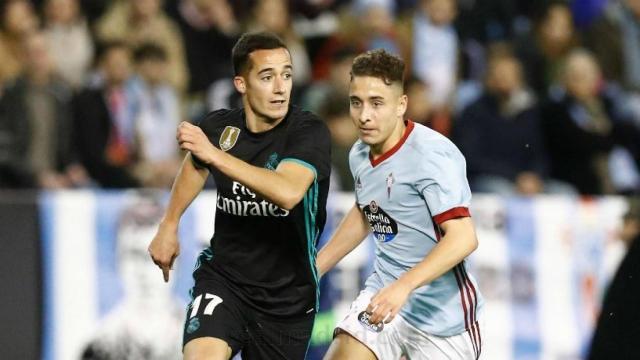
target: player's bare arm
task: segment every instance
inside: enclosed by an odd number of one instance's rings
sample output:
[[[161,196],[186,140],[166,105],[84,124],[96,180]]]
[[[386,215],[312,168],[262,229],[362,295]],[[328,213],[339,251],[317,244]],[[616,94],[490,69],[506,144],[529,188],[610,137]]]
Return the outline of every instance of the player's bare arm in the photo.
[[[209,172],[207,169],[196,169],[191,158],[191,154],[187,154],[177,175],[171,191],[169,203],[164,216],[159,226],[156,234],[149,246],[149,252],[152,259],[162,270],[165,282],[169,281],[169,273],[175,260],[179,254],[179,243],[177,234],[178,226],[181,216],[192,201],[202,189],[208,176]]]
[[[284,161],[279,164],[275,171],[253,166],[215,147],[209,140],[200,127],[184,122],[179,125],[177,138],[181,148],[190,152],[207,165],[215,167],[229,177],[241,183],[254,191],[267,200],[284,209],[290,210],[300,202],[314,180],[316,175],[313,171],[306,167],[297,163]]]
[[[341,222],[335,233],[328,242],[319,252],[316,262],[320,277],[332,269],[337,263],[354,249],[364,240],[369,232],[369,225],[358,205],[354,205]]]
[[[468,217],[447,220],[439,226],[445,234],[438,243],[421,262],[401,276],[398,280],[379,291],[372,299],[367,309],[372,315],[370,321],[375,324],[382,321],[389,322],[396,316],[406,301],[410,293],[415,289],[431,282],[453,268],[467,257],[477,248],[478,244],[472,219]]]

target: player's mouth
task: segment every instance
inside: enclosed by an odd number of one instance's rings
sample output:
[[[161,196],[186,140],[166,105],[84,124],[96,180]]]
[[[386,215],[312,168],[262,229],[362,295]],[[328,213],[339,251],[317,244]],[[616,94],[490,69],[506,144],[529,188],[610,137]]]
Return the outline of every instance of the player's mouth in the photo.
[[[274,105],[279,106],[283,105],[287,103],[287,100],[281,99],[277,100],[273,100],[269,102]]]

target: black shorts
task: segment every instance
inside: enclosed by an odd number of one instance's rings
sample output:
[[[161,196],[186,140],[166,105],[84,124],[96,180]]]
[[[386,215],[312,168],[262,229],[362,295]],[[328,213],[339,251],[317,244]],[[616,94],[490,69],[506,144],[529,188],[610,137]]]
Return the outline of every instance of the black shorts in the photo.
[[[193,299],[187,310],[183,339],[183,346],[193,339],[204,337],[214,337],[225,341],[231,347],[233,355],[241,351],[243,360],[262,359],[288,359],[293,360],[304,359],[308,348],[315,316],[315,312],[292,318],[278,318],[262,313],[251,307],[238,298],[221,277],[197,280],[192,292]]]

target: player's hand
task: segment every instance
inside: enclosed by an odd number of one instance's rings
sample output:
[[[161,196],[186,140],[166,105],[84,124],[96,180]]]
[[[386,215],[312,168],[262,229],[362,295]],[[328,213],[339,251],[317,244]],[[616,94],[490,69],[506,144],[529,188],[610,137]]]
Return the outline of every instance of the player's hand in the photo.
[[[169,281],[169,273],[173,266],[174,261],[178,256],[180,251],[179,247],[179,243],[177,235],[177,228],[173,229],[160,225],[156,234],[149,246],[148,251],[154,263],[162,270],[165,283]]]
[[[394,282],[382,289],[374,296],[372,298],[366,310],[371,316],[369,320],[371,324],[377,324],[381,322],[388,323],[393,320],[407,300],[409,295],[413,289],[411,287],[399,280]]]
[[[221,151],[216,148],[211,143],[200,127],[194,125],[184,121],[178,126],[176,138],[182,150],[190,151],[192,155],[196,157],[207,164],[211,164],[212,162],[211,158],[214,156],[216,151]]]

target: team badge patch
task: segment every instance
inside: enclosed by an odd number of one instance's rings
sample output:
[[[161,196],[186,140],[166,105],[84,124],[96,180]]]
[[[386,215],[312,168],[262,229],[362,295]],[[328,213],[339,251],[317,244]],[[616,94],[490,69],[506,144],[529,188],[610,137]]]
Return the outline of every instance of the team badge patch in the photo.
[[[200,325],[199,319],[197,317],[193,317],[189,322],[187,326],[186,332],[189,334],[191,334],[197,330],[199,329]]]
[[[267,160],[264,167],[271,170],[275,170],[277,167],[279,163],[278,156],[278,154],[274,152],[274,153],[271,154]]]
[[[219,146],[223,151],[227,151],[231,149],[236,143],[239,136],[241,130],[239,128],[231,126],[226,126],[219,139]]]
[[[387,176],[386,181],[387,191],[388,199],[390,199],[392,186],[394,184],[395,180],[393,176],[393,173],[391,173]]]
[[[384,325],[382,322],[377,324],[373,324],[369,322],[371,315],[366,312],[367,311],[362,311],[358,316],[358,321],[367,329],[374,332],[378,333],[382,331],[384,327]]]
[[[371,201],[369,207],[372,213],[377,213],[379,208],[378,207],[376,202],[375,201]]]

